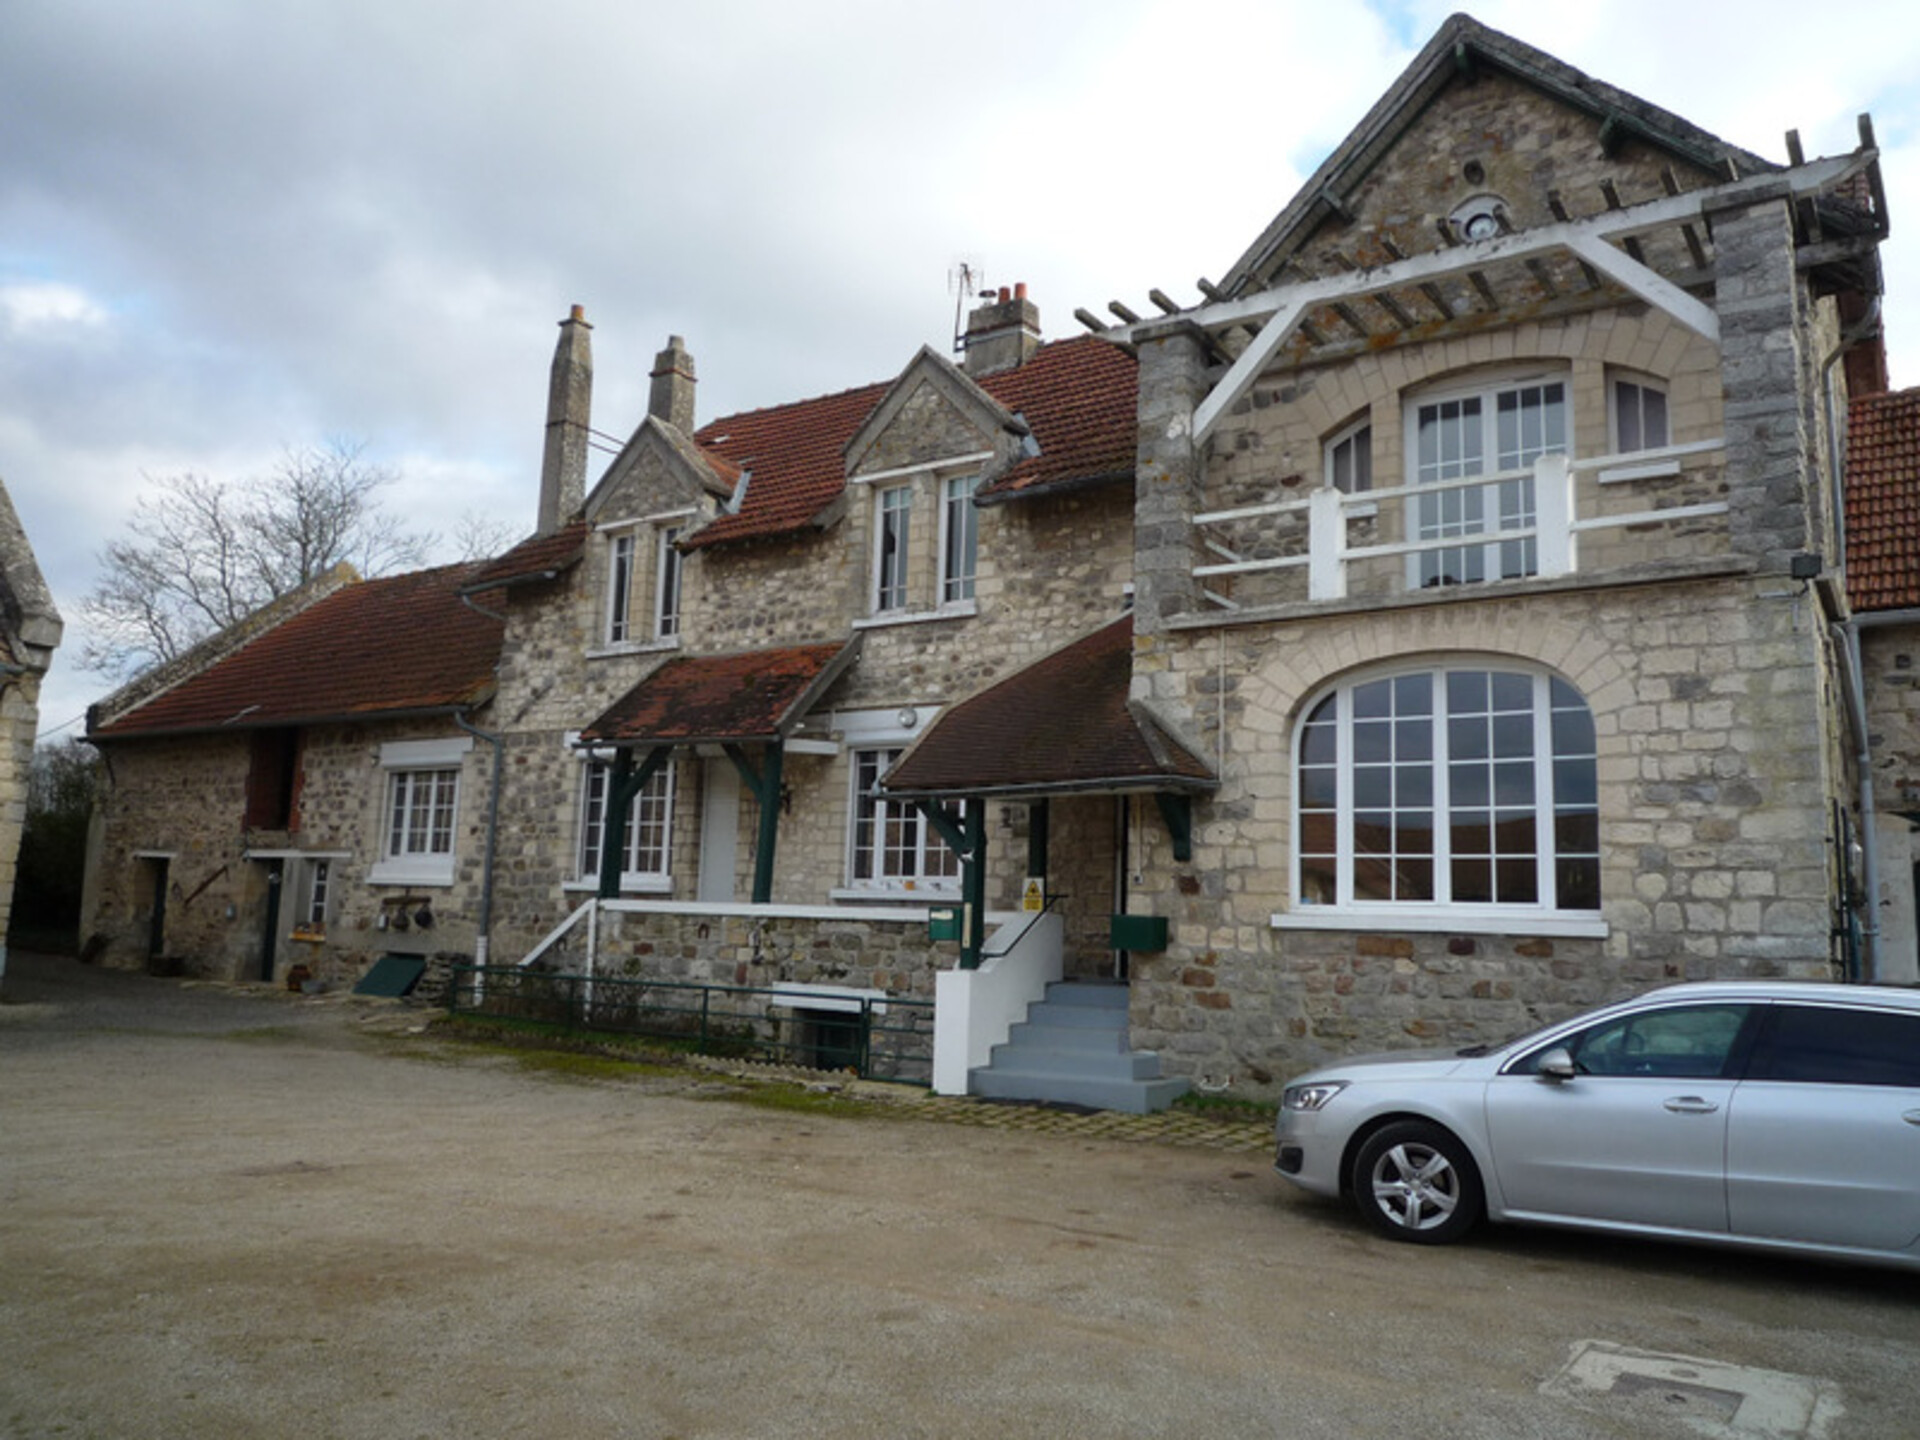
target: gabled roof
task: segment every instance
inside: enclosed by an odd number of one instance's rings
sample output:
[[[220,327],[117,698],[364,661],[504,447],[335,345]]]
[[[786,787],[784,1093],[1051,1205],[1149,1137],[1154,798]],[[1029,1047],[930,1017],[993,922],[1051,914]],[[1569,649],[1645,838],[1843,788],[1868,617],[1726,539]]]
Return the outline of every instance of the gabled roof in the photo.
[[[1133,622],[1129,614],[948,709],[889,771],[880,786],[888,795],[910,797],[1067,793],[1089,791],[1212,789],[1217,782],[1212,771],[1142,707],[1129,702]]]
[[[859,640],[669,660],[583,729],[582,742],[647,745],[739,742],[762,743],[788,735],[858,654]]]
[[[1847,591],[1852,608],[1861,612],[1920,608],[1920,388],[1855,398],[1849,412],[1846,500],[1847,549],[1846,564]]]
[[[440,713],[475,705],[491,694],[503,626],[463,604],[459,594],[485,566],[469,563],[346,585],[269,629],[211,665],[89,733],[89,739],[101,740]]]
[[[1404,72],[1233,266],[1219,288],[1228,296],[1238,296],[1269,284],[1276,268],[1386,154],[1442,90],[1481,67],[1503,72],[1598,120],[1622,138],[1630,137],[1668,153],[1692,167],[1725,178],[1728,161],[1744,176],[1777,169],[1776,165],[1722,140],[1681,117],[1582,72],[1547,53],[1486,26],[1461,12],[1449,17]]]
[[[1136,440],[1137,363],[1126,351],[1090,335],[1044,345],[1022,364],[972,380],[999,405],[1025,423],[1037,448],[982,488],[983,499],[1005,499],[1133,476]],[[845,489],[844,448],[896,382],[885,382],[813,400],[719,419],[697,431],[695,442],[748,472],[747,490],[738,513],[719,517],[682,542],[686,549],[792,533],[816,522]]]
[[[477,566],[465,587],[469,592],[552,578],[581,560],[588,527],[585,519],[573,521],[550,534],[536,534],[522,541],[500,556]]]

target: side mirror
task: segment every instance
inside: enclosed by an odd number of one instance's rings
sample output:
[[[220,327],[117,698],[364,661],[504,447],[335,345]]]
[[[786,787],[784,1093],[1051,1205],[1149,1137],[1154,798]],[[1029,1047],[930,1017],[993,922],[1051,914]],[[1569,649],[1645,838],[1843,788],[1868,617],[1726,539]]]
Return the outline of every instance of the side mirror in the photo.
[[[1577,1070],[1568,1050],[1562,1046],[1556,1046],[1541,1054],[1536,1064],[1536,1073],[1547,1080],[1560,1081],[1570,1080],[1576,1076]]]

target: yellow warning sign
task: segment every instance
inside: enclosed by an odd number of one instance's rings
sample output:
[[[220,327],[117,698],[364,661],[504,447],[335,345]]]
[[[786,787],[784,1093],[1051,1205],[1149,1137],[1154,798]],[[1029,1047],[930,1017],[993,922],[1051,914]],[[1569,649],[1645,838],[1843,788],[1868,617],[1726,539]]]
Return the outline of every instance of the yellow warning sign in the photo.
[[[1021,905],[1023,912],[1035,913],[1045,910],[1045,883],[1042,877],[1029,877],[1026,882]]]

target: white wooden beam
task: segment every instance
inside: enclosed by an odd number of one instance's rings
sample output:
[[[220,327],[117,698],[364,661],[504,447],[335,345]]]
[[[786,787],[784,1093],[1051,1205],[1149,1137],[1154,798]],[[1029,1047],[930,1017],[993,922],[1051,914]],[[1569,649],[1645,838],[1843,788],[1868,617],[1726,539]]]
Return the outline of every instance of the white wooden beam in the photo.
[[[1295,287],[1232,365],[1227,373],[1195,410],[1193,418],[1193,438],[1196,445],[1203,441],[1227,409],[1249,388],[1284,342],[1300,325],[1312,300],[1298,292],[1315,289],[1326,282],[1311,282],[1305,286]]]
[[[1688,328],[1717,344],[1721,336],[1716,312],[1642,263],[1621,251],[1599,235],[1588,234],[1573,237],[1568,243],[1572,251],[1621,286],[1664,311]]]

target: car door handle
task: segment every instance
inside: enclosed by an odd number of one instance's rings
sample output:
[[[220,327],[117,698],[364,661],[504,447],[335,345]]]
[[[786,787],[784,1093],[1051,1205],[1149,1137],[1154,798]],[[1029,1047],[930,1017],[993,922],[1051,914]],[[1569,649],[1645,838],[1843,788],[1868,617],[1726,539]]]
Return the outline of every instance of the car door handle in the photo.
[[[1911,1125],[1920,1126],[1920,1109],[1905,1111],[1902,1117],[1905,1122]]]
[[[1682,1096],[1667,1099],[1664,1103],[1664,1109],[1677,1114],[1709,1114],[1718,1110],[1718,1104],[1696,1096]]]

